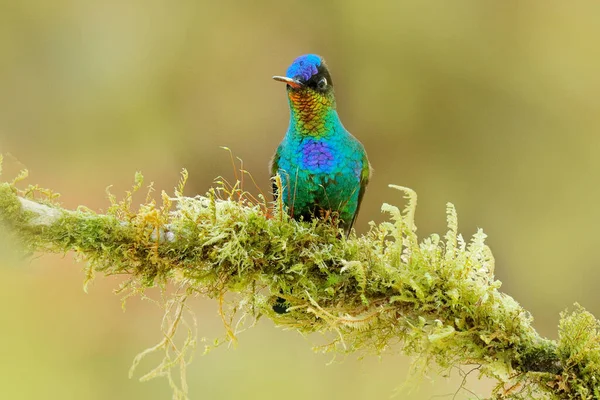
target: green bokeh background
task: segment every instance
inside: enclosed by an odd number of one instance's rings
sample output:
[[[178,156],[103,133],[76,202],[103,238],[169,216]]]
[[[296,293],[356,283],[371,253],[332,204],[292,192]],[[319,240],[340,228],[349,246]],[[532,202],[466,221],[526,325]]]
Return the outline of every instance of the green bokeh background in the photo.
[[[417,222],[421,236],[445,230],[445,202],[452,201],[458,209],[460,230],[468,236],[481,226],[489,236],[503,290],[532,312],[537,330],[554,339],[559,312],[577,301],[600,316],[599,294],[600,150],[600,52],[598,48],[600,3],[549,1],[360,1],[356,0],[271,2],[22,0],[0,3],[0,152],[8,154],[6,177],[25,165],[31,172],[30,181],[60,192],[65,207],[84,205],[100,211],[109,205],[103,189],[112,184],[114,194],[128,189],[138,169],[159,189],[171,190],[184,166],[191,173],[187,194],[205,193],[216,176],[232,177],[229,155],[218,146],[230,146],[265,192],[269,187],[266,164],[287,127],[288,114],[284,88],[269,77],[283,73],[293,58],[308,51],[326,56],[335,82],[339,112],[347,128],[364,143],[375,171],[355,228],[364,233],[370,220],[382,221],[381,203],[402,204],[400,195],[386,187],[391,183],[409,186],[419,193]],[[0,276],[0,399],[168,399],[172,395],[165,380],[142,383],[127,378],[127,371],[136,353],[160,339],[160,311],[149,303],[133,300],[124,314],[113,291],[120,279],[99,277],[86,295],[82,290],[81,266],[69,255],[19,260],[3,245]],[[393,354],[378,358],[336,360],[310,351],[317,339],[278,329],[266,320],[240,336],[237,350],[220,348],[194,362],[188,373],[192,399],[329,399],[387,399],[406,378],[410,359]],[[456,369],[449,380],[433,373],[402,399],[423,399],[455,393],[461,379]],[[202,336],[215,337],[223,333],[215,301],[194,300]],[[489,396],[490,382],[470,378],[468,389]],[[459,391],[457,399],[470,397],[469,392]]]

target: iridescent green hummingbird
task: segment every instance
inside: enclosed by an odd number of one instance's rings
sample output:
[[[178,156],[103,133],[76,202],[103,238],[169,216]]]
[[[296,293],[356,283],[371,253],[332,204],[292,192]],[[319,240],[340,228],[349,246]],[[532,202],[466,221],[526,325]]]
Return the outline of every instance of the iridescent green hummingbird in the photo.
[[[287,70],[286,76],[273,76],[275,80],[286,83],[290,109],[290,119],[289,126],[284,138],[278,147],[271,161],[271,176],[279,174],[282,181],[282,200],[292,218],[307,220],[332,214],[338,215],[340,225],[348,235],[354,223],[370,177],[371,168],[363,145],[345,129],[337,113],[332,79],[324,61],[319,55],[309,54],[296,58]],[[274,195],[278,196],[276,184],[274,185]]]

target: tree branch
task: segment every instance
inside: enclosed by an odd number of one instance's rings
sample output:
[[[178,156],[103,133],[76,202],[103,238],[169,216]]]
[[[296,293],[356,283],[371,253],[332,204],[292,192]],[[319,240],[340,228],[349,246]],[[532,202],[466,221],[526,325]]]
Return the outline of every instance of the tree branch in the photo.
[[[303,223],[290,220],[279,203],[270,208],[266,202],[253,201],[244,191],[224,185],[202,197],[183,197],[183,181],[172,197],[162,194],[162,205],[149,199],[135,211],[131,210],[133,192],[142,186],[141,174],[134,189],[120,203],[110,194],[111,207],[102,215],[88,209],[64,210],[45,191],[41,198],[36,187],[18,191],[14,183],[0,183],[0,221],[29,251],[48,252],[76,251],[88,260],[88,280],[97,272],[128,275],[131,279],[121,288],[131,294],[142,293],[145,288],[171,283],[180,288],[173,298],[180,299],[166,307],[166,316],[172,315],[163,329],[168,339],[156,346],[166,349],[180,322],[185,299],[193,293],[219,299],[228,340],[234,340],[243,320],[267,316],[279,324],[302,332],[333,333],[331,343],[320,350],[350,352],[364,351],[381,353],[396,345],[427,367],[433,361],[443,369],[468,364],[478,365],[480,374],[497,380],[494,398],[545,398],[560,399],[599,398],[600,352],[599,321],[579,306],[570,314],[562,314],[557,342],[543,338],[533,329],[531,315],[513,299],[499,290],[501,283],[494,278],[494,259],[480,229],[467,244],[458,233],[456,212],[450,203],[447,208],[449,230],[443,237],[432,235],[419,242],[413,218],[416,206],[416,194],[408,189],[395,186],[407,195],[408,205],[404,211],[385,203],[382,210],[390,215],[390,221],[374,225],[366,236],[345,239],[332,224],[321,221]],[[186,346],[170,356],[168,352],[156,374],[162,374],[178,362],[184,370]],[[272,304],[283,297],[289,310],[283,314],[274,313]],[[228,312],[223,307],[226,292],[238,293]]]

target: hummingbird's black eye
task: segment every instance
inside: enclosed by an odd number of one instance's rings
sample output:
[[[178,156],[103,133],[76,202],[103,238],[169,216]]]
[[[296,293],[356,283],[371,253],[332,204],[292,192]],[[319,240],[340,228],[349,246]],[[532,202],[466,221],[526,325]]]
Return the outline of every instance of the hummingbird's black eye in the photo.
[[[324,77],[320,79],[317,85],[318,89],[323,90],[327,87],[327,79]]]

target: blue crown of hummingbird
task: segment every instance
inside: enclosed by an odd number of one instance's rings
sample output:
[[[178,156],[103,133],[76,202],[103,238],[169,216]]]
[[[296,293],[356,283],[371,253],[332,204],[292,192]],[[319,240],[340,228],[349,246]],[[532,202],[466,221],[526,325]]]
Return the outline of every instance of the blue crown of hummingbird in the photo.
[[[322,63],[322,59],[317,55],[313,54],[309,54],[298,57],[294,60],[286,72],[286,77],[289,78],[307,81],[314,75],[318,74],[318,69]]]
[[[288,68],[285,76],[273,76],[275,80],[286,83],[287,92],[290,109],[290,119],[287,131],[271,161],[271,176],[280,175],[282,182],[282,193],[277,193],[278,188],[274,186],[274,197],[281,196],[287,210],[293,218],[306,220],[326,216],[337,217],[339,224],[348,235],[355,220],[370,176],[371,168],[363,145],[345,129],[337,113],[332,80],[326,63],[319,55],[307,54],[296,58]]]

